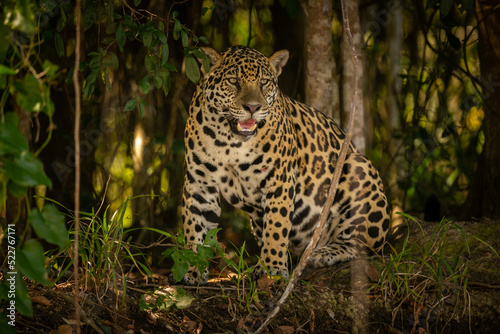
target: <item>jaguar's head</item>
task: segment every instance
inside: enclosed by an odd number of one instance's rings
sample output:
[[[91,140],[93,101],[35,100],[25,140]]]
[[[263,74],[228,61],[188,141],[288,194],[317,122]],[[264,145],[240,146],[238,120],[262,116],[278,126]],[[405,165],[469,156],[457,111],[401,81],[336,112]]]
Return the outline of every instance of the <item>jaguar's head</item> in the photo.
[[[238,135],[245,137],[253,136],[265,121],[270,109],[275,102],[278,94],[278,77],[287,61],[289,54],[287,50],[278,51],[268,58],[258,51],[253,49],[241,46],[234,46],[220,53],[210,48],[202,48],[210,61],[211,67],[209,72],[204,73],[203,86],[205,96],[209,109],[225,117],[228,121],[233,132]]]

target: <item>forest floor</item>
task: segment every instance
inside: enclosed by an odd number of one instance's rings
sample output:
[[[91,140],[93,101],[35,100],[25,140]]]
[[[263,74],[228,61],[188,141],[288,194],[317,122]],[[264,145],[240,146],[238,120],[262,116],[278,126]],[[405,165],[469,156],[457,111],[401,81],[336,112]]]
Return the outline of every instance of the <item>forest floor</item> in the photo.
[[[305,273],[277,315],[265,329],[264,333],[497,333],[500,329],[500,260],[495,250],[500,250],[500,222],[485,221],[477,222],[462,222],[440,229],[438,223],[416,223],[411,221],[398,229],[391,240],[391,246],[386,246],[383,265],[381,258],[359,260]],[[125,296],[115,294],[111,288],[100,296],[88,289],[80,293],[82,333],[245,333],[255,331],[274,307],[286,284],[264,279],[253,283],[258,288],[253,292],[248,289],[249,281],[241,281],[239,293],[234,282],[223,279],[198,288],[168,284],[168,272],[156,275],[154,283],[140,279],[131,279]],[[74,333],[74,299],[70,282],[52,287],[29,286],[34,308],[34,317],[28,318],[17,315],[16,328],[18,333]],[[140,306],[140,300],[146,295],[146,302],[155,302],[152,293],[156,287],[162,286],[164,305],[171,307],[146,309]]]

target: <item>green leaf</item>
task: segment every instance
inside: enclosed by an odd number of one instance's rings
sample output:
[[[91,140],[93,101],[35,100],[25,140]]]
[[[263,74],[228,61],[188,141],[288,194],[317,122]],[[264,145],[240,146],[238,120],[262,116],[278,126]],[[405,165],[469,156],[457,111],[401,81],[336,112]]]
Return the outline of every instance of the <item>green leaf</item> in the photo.
[[[149,77],[147,74],[141,81],[141,84],[140,84],[142,92],[147,95],[150,89],[150,86]]]
[[[145,58],[145,66],[148,73],[151,72],[156,72],[157,68],[157,58],[152,55],[146,55]]]
[[[185,61],[185,68],[187,77],[193,82],[197,84],[200,79],[200,72],[197,61],[196,61],[192,55],[187,55]]]
[[[17,73],[17,71],[8,67],[4,65],[0,64],[0,75],[13,75]]]
[[[116,38],[118,46],[119,46],[120,52],[122,52],[125,50],[123,49],[126,39],[125,32],[124,28],[122,24],[120,24],[117,29],[116,34]]]
[[[145,109],[146,106],[144,101],[143,100],[139,98],[138,101],[139,102],[138,106],[140,117],[142,118],[144,117]]]
[[[158,30],[162,32],[165,30],[164,23],[161,21],[159,21],[157,27]]]
[[[153,83],[155,87],[155,88],[159,89],[163,86],[163,82],[161,77],[158,75],[154,75],[153,78]]]
[[[19,273],[15,275],[16,279],[16,293],[15,297],[16,305],[16,309],[22,314],[26,316],[33,317],[33,311],[32,304],[26,284]]]
[[[217,233],[222,229],[220,228],[214,228],[216,229],[209,230],[205,236],[204,245],[207,245],[213,248],[215,248],[218,246],[217,237]]]
[[[52,187],[52,181],[45,175],[42,162],[36,158],[33,154],[27,151],[24,151],[17,157],[11,160],[5,161],[5,169],[10,179],[17,184],[26,187],[33,187],[42,184]]]
[[[64,217],[52,204],[44,207],[43,211],[41,213],[37,208],[33,209],[29,215],[28,220],[38,237],[42,238],[48,242],[57,245],[61,248],[65,247],[69,242],[69,240]]]
[[[155,33],[156,37],[159,39],[162,44],[166,44],[167,43],[167,39],[163,31],[159,30],[156,30]]]
[[[178,40],[180,36],[180,34],[182,27],[180,21],[177,19],[175,19],[174,22],[174,27],[173,36],[175,40]]]
[[[151,45],[152,39],[153,34],[152,31],[147,31],[143,33],[142,38],[143,43],[145,47],[149,47]]]
[[[57,31],[54,36],[55,46],[57,54],[60,57],[64,55],[64,45],[63,40],[59,33]]]
[[[189,37],[187,32],[183,29],[181,32],[181,36],[182,42],[183,47],[188,47],[189,43]]]
[[[134,5],[135,7],[139,6],[139,5],[141,2],[141,0],[134,0]]]
[[[169,47],[167,43],[161,45],[161,57],[162,65],[166,63],[168,63],[167,62],[169,58]]]
[[[63,11],[61,6],[59,6],[60,11],[61,15],[60,15],[56,25],[56,28],[57,32],[61,32],[65,27],[67,23],[67,16],[64,10]]]
[[[24,151],[28,151],[29,149],[26,139],[18,130],[18,126],[19,120],[18,115],[13,112],[9,112],[4,115],[5,121],[3,125],[0,121],[0,155],[15,154],[17,155]]]
[[[450,14],[451,9],[455,2],[455,0],[441,0],[440,4],[440,8],[441,16],[444,17],[448,16],[449,12]]]
[[[93,26],[96,19],[97,14],[97,10],[96,6],[92,1],[88,1],[83,11],[83,22],[84,32]]]
[[[22,248],[17,250],[16,255],[16,266],[21,273],[26,276],[32,280],[45,285],[50,285],[51,283],[47,277],[47,273],[45,269],[45,264],[44,251],[42,246],[36,239],[27,240]]]
[[[27,192],[28,188],[17,184],[9,180],[8,185],[7,184],[9,192],[15,197],[18,198],[20,198],[27,195]]]
[[[124,108],[124,112],[133,110],[136,106],[138,100],[137,96],[136,98],[130,99],[126,104]]]
[[[42,96],[43,92],[38,81],[32,74],[29,74],[24,77],[22,81],[14,81],[13,86],[18,92],[16,99],[18,104],[25,110],[29,112],[39,112],[42,110],[43,102]]]
[[[206,44],[210,44],[209,43],[208,39],[203,36],[201,36],[200,35],[199,40]]]
[[[174,275],[174,279],[178,282],[181,281],[184,276],[187,272],[189,268],[189,266],[187,262],[185,262],[184,257],[178,250],[172,253],[172,258],[174,261],[174,266],[172,267],[172,271]]]

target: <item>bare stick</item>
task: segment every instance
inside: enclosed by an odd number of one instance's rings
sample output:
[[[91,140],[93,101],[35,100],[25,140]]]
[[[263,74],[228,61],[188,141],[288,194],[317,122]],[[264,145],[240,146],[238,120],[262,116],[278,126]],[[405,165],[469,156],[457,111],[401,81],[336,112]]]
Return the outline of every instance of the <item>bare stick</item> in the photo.
[[[350,113],[347,127],[346,136],[342,145],[335,167],[333,179],[330,185],[328,196],[319,219],[314,228],[314,233],[297,266],[293,272],[292,276],[285,290],[277,304],[260,327],[253,333],[261,333],[273,318],[279,312],[281,305],[285,302],[288,297],[306,265],[310,255],[317,245],[328,217],[332,205],[336,194],[343,167],[351,141],[356,107],[358,80],[357,72],[358,64],[358,56],[354,46],[352,35],[349,26],[349,22],[345,0],[342,0],[343,25],[348,39],[352,54],[353,59],[354,75],[353,90]]]
[[[74,269],[74,278],[75,296],[74,300],[75,304],[75,317],[77,334],[81,334],[80,321],[79,288],[79,224],[80,216],[79,212],[80,208],[80,180],[81,176],[80,165],[80,129],[81,107],[81,99],[79,79],[78,72],[79,74],[81,38],[81,4],[80,0],[76,0],[76,6],[75,10],[76,20],[76,30],[75,61],[75,65],[73,75],[73,81],[75,97],[75,112],[74,131],[75,153],[75,179],[74,210],[75,214],[74,227],[74,242],[73,251],[74,261],[73,265]]]

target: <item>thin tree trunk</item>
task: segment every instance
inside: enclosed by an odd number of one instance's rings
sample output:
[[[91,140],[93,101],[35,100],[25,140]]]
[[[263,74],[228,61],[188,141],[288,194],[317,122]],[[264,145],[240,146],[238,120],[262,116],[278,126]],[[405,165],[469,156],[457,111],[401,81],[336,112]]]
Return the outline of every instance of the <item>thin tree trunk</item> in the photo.
[[[332,49],[332,30],[331,30],[333,14],[331,1],[323,0],[308,0],[301,3],[305,13],[306,18],[305,23],[305,57],[306,61],[305,66],[305,102],[309,105],[321,111],[332,118],[332,75],[334,67],[334,61]]]
[[[485,143],[477,169],[475,182],[469,195],[468,205],[471,210],[469,214],[474,215],[474,210],[482,216],[494,219],[500,218],[500,95],[497,90],[500,79],[500,37],[496,32],[500,31],[500,12],[496,7],[499,2],[492,0],[481,0],[476,3],[476,10],[479,29],[479,56],[483,87],[484,131]]]
[[[349,44],[345,37],[345,31],[343,35],[341,49],[341,55],[343,66],[342,91],[341,96],[343,97],[342,118],[343,123],[347,122],[347,116],[351,108],[351,103],[355,103],[356,107],[356,117],[354,125],[352,141],[358,150],[364,154],[366,150],[366,138],[371,137],[367,130],[365,119],[363,85],[364,68],[363,70],[364,59],[362,51],[363,39],[363,34],[360,23],[358,0],[352,0],[347,2],[347,8],[354,45],[360,57],[360,61],[361,65],[358,70],[358,92],[356,101],[351,100],[353,88],[353,76],[352,55]]]

